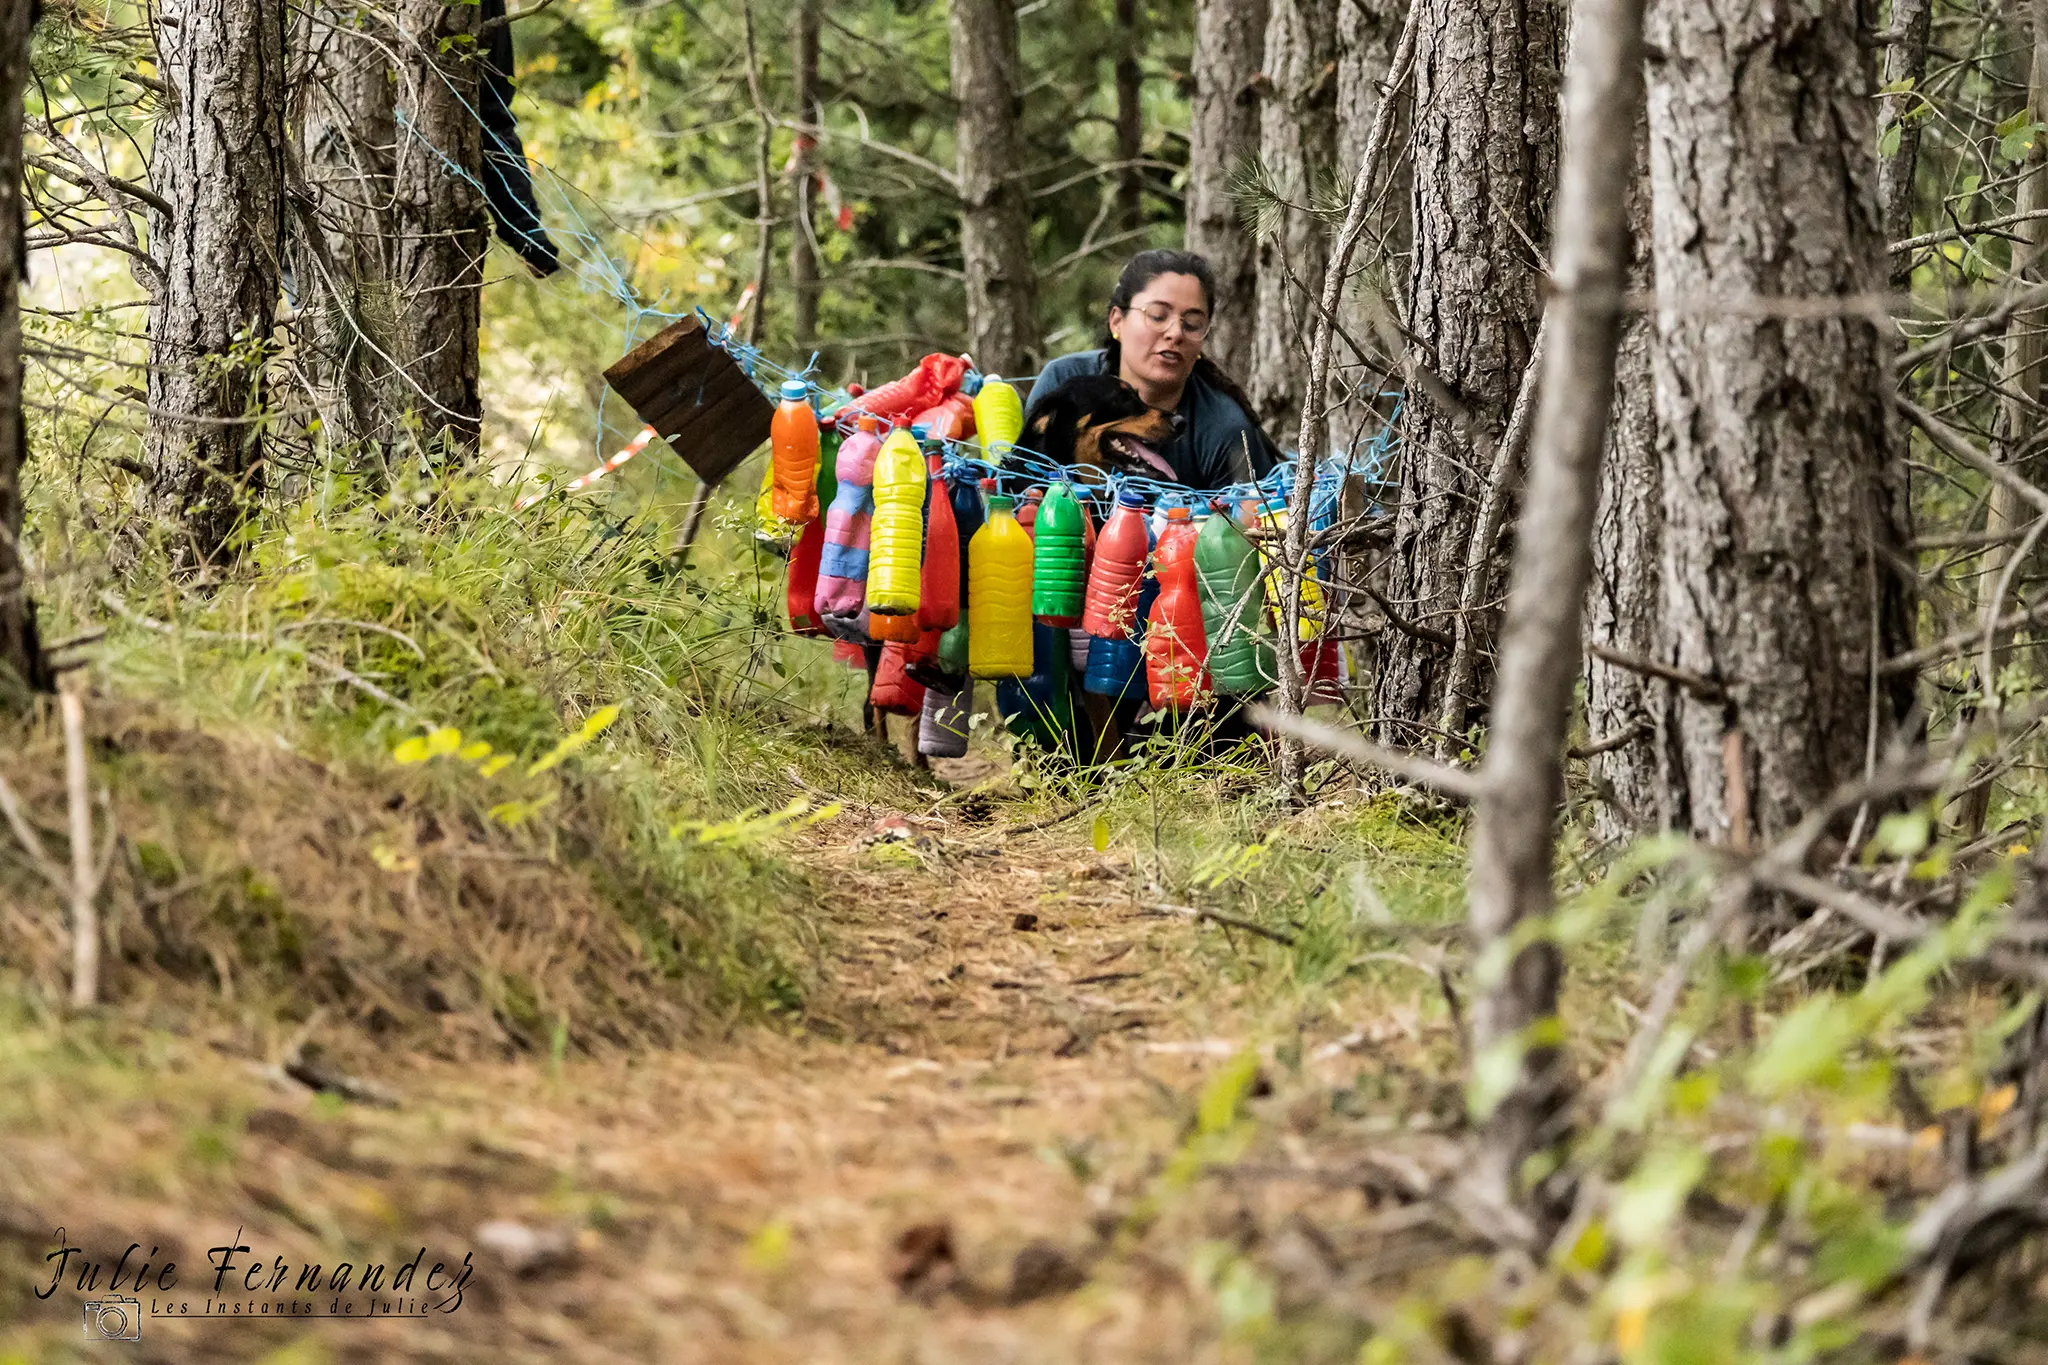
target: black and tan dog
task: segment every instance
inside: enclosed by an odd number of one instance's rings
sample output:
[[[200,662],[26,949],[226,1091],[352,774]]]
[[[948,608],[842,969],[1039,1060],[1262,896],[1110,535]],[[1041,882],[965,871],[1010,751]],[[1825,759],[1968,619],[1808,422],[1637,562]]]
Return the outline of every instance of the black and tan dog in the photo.
[[[1026,416],[1022,445],[1056,463],[1100,468],[1107,471],[1175,481],[1177,475],[1157,447],[1174,435],[1173,417],[1146,405],[1135,390],[1114,375],[1092,374],[1075,377],[1034,402]]]

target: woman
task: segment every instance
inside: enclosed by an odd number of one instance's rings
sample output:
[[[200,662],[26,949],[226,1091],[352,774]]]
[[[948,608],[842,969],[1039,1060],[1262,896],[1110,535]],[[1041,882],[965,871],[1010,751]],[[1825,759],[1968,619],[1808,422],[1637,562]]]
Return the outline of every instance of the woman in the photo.
[[[1213,320],[1214,280],[1206,259],[1192,252],[1161,249],[1138,253],[1124,266],[1108,304],[1108,335],[1101,349],[1064,356],[1047,365],[1030,392],[1028,407],[1073,378],[1088,373],[1116,374],[1149,406],[1175,415],[1177,432],[1159,451],[1174,468],[1177,480],[1195,489],[1214,489],[1259,478],[1272,469],[1279,455],[1253,417],[1250,403],[1236,383],[1201,352]]]

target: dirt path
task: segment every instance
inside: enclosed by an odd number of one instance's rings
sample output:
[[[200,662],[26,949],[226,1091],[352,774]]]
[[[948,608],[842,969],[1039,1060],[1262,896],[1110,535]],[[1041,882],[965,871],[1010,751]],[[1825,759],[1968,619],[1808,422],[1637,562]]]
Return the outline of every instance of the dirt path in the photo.
[[[30,1175],[17,1195],[0,1194],[0,1230],[22,1241],[54,1218],[94,1248],[242,1226],[255,1255],[314,1260],[322,1246],[418,1244],[474,1250],[477,1268],[460,1313],[437,1320],[342,1324],[147,1322],[142,1343],[91,1347],[90,1359],[480,1360],[837,1362],[1184,1361],[1208,1358],[1203,1322],[1179,1269],[1101,1252],[1183,1126],[1203,1075],[1215,1069],[1228,1007],[1191,975],[1194,925],[1144,913],[1126,860],[1093,852],[1078,821],[1008,837],[996,825],[855,810],[811,832],[802,856],[827,873],[819,915],[829,958],[803,1034],[753,1029],[708,1050],[547,1067],[394,1063],[384,1079],[406,1098],[397,1109],[323,1105],[194,1050],[169,1060],[181,1083],[143,1103],[81,1104],[91,1134],[53,1130],[18,1154]],[[0,1358],[62,1359],[79,1339],[75,1304],[55,1324],[47,1304],[27,1303],[12,1336],[0,1325]],[[224,1155],[192,1161],[207,1123],[227,1130]],[[180,1286],[203,1295],[212,1273],[199,1269]]]

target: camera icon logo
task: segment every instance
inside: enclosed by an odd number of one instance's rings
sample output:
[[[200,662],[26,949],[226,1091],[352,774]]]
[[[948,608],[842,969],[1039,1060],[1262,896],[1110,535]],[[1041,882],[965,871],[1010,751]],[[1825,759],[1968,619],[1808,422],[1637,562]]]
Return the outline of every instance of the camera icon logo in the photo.
[[[110,1297],[102,1300],[86,1301],[83,1305],[84,1333],[89,1339],[139,1341],[141,1316],[139,1301],[132,1298]]]

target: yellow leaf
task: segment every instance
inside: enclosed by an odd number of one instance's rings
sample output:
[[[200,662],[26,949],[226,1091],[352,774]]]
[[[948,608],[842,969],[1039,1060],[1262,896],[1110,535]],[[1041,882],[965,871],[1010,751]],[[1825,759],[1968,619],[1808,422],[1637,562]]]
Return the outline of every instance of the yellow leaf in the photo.
[[[1098,814],[1094,819],[1092,829],[1092,841],[1095,851],[1100,852],[1107,850],[1110,835],[1109,826],[1105,816]]]
[[[1987,1127],[1995,1122],[2012,1108],[2016,1100],[2017,1090],[2015,1085],[2007,1084],[1985,1094],[1979,1101],[1978,1108],[1980,1122]]]
[[[1614,1316],[1613,1332],[1616,1348],[1625,1353],[1639,1350],[1644,1343],[1649,1312],[1648,1304],[1630,1304],[1618,1310]]]
[[[490,758],[479,766],[478,771],[481,776],[488,778],[495,776],[514,761],[511,755],[501,754]]]
[[[426,745],[430,758],[458,752],[461,746],[461,733],[458,728],[445,726],[434,729],[426,738]]]
[[[492,746],[486,741],[476,740],[462,747],[458,755],[462,760],[470,762],[477,762],[489,756],[492,751]]]
[[[402,764],[414,764],[425,762],[430,756],[426,736],[415,736],[400,743],[393,751],[393,761]]]
[[[617,703],[602,708],[586,720],[579,733],[586,741],[595,738],[611,726],[619,716],[621,708]]]

